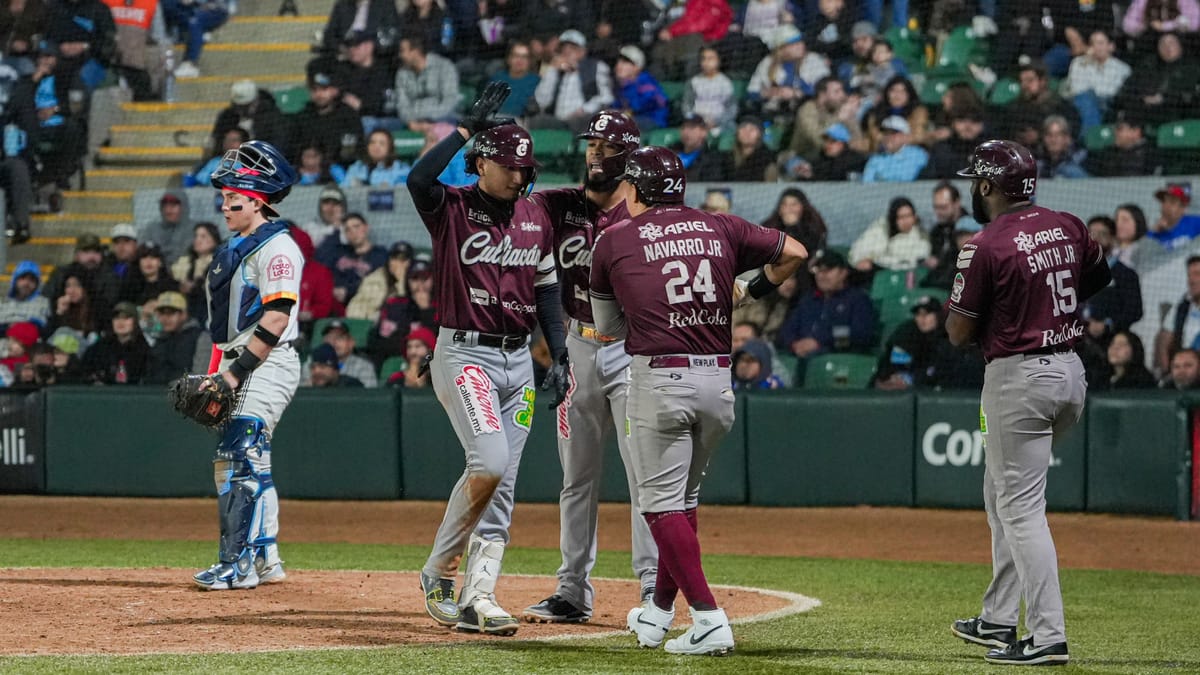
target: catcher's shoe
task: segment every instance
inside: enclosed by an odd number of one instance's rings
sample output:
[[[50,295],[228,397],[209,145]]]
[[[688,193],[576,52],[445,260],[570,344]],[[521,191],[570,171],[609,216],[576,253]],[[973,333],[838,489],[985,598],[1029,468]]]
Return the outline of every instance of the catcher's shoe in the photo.
[[[721,656],[732,652],[734,648],[734,639],[727,615],[722,609],[707,611],[689,609],[694,624],[681,635],[665,643],[665,651],[672,654]]]
[[[265,584],[282,582],[287,578],[287,574],[283,566],[283,561],[280,560],[270,564],[267,563],[266,558],[262,556],[255,557],[255,570],[258,576],[260,584]]]
[[[554,594],[540,602],[525,609],[522,617],[527,621],[533,623],[585,623],[591,618],[590,614],[576,607],[558,594]]]
[[[627,626],[629,631],[637,635],[639,646],[653,649],[661,645],[672,624],[674,616],[674,607],[668,612],[657,607],[651,599],[641,606],[631,609],[627,616]]]
[[[206,590],[219,590],[252,589],[258,586],[260,581],[253,565],[247,565],[245,570],[240,570],[238,565],[218,562],[208,569],[197,572],[193,577],[194,582],[200,587]]]
[[[460,609],[461,617],[456,626],[457,630],[464,632],[508,636],[516,633],[519,626],[519,621],[497,605],[491,597],[479,597],[472,603]]]
[[[988,622],[979,617],[956,620],[952,625],[952,634],[970,643],[1002,649],[1017,641],[1015,626],[1007,626]]]
[[[425,597],[425,607],[428,614],[438,623],[445,626],[454,626],[461,619],[461,614],[455,600],[454,587],[454,580],[431,577],[422,572],[420,575],[421,587]]]
[[[984,658],[988,663],[1004,665],[1066,665],[1070,659],[1066,641],[1038,647],[1034,644],[1032,636],[1007,645],[1003,648],[990,650]]]

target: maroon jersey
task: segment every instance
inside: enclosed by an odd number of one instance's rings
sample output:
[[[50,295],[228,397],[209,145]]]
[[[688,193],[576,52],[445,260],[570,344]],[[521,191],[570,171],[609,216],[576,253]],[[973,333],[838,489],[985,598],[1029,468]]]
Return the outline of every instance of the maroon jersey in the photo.
[[[733,283],[737,274],[776,260],[783,250],[785,235],[779,230],[764,228],[733,215],[707,213],[691,207],[655,207],[637,217],[614,226],[598,238],[594,251],[590,291],[596,298],[614,299],[622,306],[628,329],[625,350],[632,355],[688,354],[695,355],[729,354],[731,349],[731,325]]]
[[[558,266],[558,273],[564,308],[570,317],[589,323],[593,322],[589,295],[592,252],[596,237],[611,225],[629,218],[624,200],[606,212],[587,199],[584,188],[563,188],[537,192],[531,196],[532,201],[545,209],[548,219],[553,225],[554,244]]]
[[[444,201],[432,212],[418,211],[432,237],[439,323],[443,327],[502,334],[532,333],[536,320],[535,287],[555,282],[551,229],[542,211],[525,198],[515,202],[512,218],[506,221],[479,193],[477,187],[459,188],[446,186]]]
[[[1002,214],[965,244],[958,257],[956,274],[947,307],[964,315],[978,320],[978,334],[985,357],[989,360],[1026,352],[1070,349],[1083,333],[1085,327],[1079,316],[1078,284],[1083,271],[1103,262],[1103,252],[1091,238],[1085,225],[1073,215],[1035,206],[1026,209]]]

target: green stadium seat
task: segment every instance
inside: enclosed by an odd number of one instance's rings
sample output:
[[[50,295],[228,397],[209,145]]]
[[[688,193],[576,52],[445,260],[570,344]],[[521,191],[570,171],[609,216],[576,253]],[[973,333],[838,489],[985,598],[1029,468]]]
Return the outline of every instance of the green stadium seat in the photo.
[[[740,101],[745,98],[748,85],[748,80],[734,79],[736,80],[732,80],[733,88],[733,97],[735,101]]]
[[[1088,130],[1085,135],[1085,146],[1090,151],[1095,151],[1104,149],[1112,146],[1114,141],[1114,125],[1095,126]]]
[[[534,147],[535,155],[540,158],[556,158],[571,155],[575,141],[574,136],[570,131],[558,129],[535,129],[530,131]]]
[[[886,31],[884,36],[892,46],[895,56],[901,60],[910,71],[919,72],[925,70],[925,45],[924,38],[917,33],[906,28],[893,26]]]
[[[677,128],[662,128],[652,130],[644,135],[644,145],[669,146],[680,139],[680,130]]]
[[[898,298],[911,293],[918,288],[918,284],[928,275],[928,269],[922,266],[909,270],[878,270],[874,275],[870,292],[870,297],[874,300]]]
[[[944,303],[948,294],[944,289],[916,287],[900,295],[876,300],[876,307],[879,319],[879,342],[884,342],[898,326],[912,318],[912,307],[918,303],[922,298],[927,296],[937,299],[939,303]]]
[[[306,106],[309,101],[309,92],[307,87],[301,86],[282,90],[275,92],[275,99],[278,107],[283,114],[295,114],[299,112]]]
[[[805,389],[864,389],[875,372],[876,358],[870,355],[856,354],[826,354],[811,358],[807,364],[804,385]]]
[[[961,26],[954,29],[942,44],[936,64],[940,68],[953,67],[965,68],[969,63],[986,64],[988,51],[986,42],[976,39],[971,27]]]
[[[333,321],[342,321],[346,326],[350,335],[354,338],[357,348],[365,348],[374,322],[368,319],[338,318],[329,317],[317,320],[314,324],[313,331],[313,342],[318,345],[322,339],[325,328]]]
[[[736,142],[736,133],[733,131],[725,131],[717,138],[717,150],[724,152],[732,151]]]
[[[1007,105],[1017,98],[1020,92],[1019,82],[1012,78],[1000,78],[994,85],[988,97],[988,102],[994,106],[1002,106]]]
[[[660,85],[669,101],[677,101],[681,99],[687,84],[685,81],[668,81],[660,81]]]
[[[385,384],[390,376],[396,373],[406,371],[407,363],[405,356],[391,356],[384,360],[380,367],[379,376],[379,384]]]
[[[425,137],[423,133],[414,131],[404,130],[392,131],[394,146],[394,150],[397,156],[401,158],[414,158],[418,156],[425,143]]]
[[[933,72],[927,73],[918,93],[921,102],[927,105],[940,106],[942,96],[949,87],[958,82],[965,82],[975,84],[973,78],[967,73],[955,70],[940,72]]]
[[[1181,120],[1164,124],[1157,128],[1157,147],[1168,149],[1200,149],[1200,119],[1190,119],[1188,120]]]
[[[477,97],[478,93],[477,87],[472,84],[460,83],[459,90],[460,97],[457,108],[464,111],[472,105]]]

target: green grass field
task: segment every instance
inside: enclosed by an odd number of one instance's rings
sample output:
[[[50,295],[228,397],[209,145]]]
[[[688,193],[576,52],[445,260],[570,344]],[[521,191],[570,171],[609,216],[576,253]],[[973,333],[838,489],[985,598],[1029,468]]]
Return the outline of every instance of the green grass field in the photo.
[[[976,673],[999,668],[982,662],[983,648],[965,644],[948,634],[950,620],[975,613],[991,571],[985,566],[973,565],[715,555],[704,558],[711,581],[792,591],[819,598],[824,605],[806,614],[736,628],[737,652],[725,659],[677,657],[634,649],[629,637],[546,642],[494,639],[458,645],[226,655],[106,657],[0,657],[0,672],[41,673],[84,672],[237,672],[574,673],[646,673],[679,672],[746,673],[791,672],[818,673]],[[1064,570],[1062,575],[1072,656],[1071,672],[1110,673],[1200,672],[1200,620],[1200,577],[1116,571]],[[112,567],[173,566],[188,568],[212,553],[212,544],[204,542],[0,539],[0,567]],[[288,561],[293,569],[416,570],[428,552],[424,547],[288,543]],[[538,574],[557,567],[558,551],[513,548],[505,558],[505,571]],[[628,554],[601,551],[596,571],[598,576],[626,577]]]

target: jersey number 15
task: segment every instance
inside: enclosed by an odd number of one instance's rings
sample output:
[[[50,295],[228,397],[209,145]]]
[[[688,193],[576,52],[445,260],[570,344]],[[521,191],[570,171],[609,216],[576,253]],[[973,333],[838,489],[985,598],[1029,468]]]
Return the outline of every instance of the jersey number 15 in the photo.
[[[667,262],[662,268],[661,272],[665,275],[672,275],[665,284],[669,304],[678,304],[692,301],[694,294],[699,296],[703,302],[711,303],[716,301],[716,289],[712,278],[710,261],[706,259],[701,259],[694,276],[690,274],[690,270],[684,262],[676,260]]]
[[[1072,274],[1070,270],[1062,270],[1054,272],[1047,273],[1045,280],[1051,291],[1053,298],[1053,317],[1070,314],[1075,311],[1077,307],[1076,289],[1073,285],[1069,284]]]

